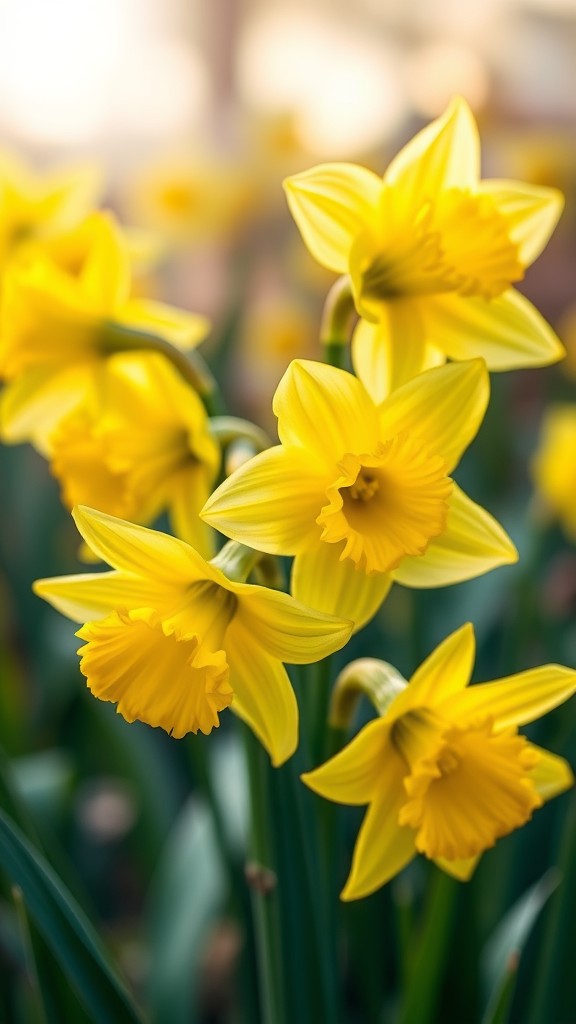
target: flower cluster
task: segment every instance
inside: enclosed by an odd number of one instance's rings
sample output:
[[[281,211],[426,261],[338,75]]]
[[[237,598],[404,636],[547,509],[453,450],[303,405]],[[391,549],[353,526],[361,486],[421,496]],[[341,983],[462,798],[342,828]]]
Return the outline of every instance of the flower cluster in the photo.
[[[228,708],[245,720],[278,766],[293,754],[298,742],[298,706],[284,663],[311,664],[342,648],[378,611],[393,583],[424,589],[452,585],[517,561],[516,548],[497,520],[463,491],[453,478],[459,460],[480,429],[489,399],[489,371],[546,365],[563,357],[563,345],[535,308],[513,287],[546,244],[562,209],[562,197],[553,189],[480,178],[477,126],[465,101],[457,100],[398,154],[382,178],[361,166],[325,163],[286,180],[287,201],[307,247],[321,265],[338,274],[339,314],[356,319],[351,344],[352,374],[327,346],[328,363],[295,358],[288,366],[273,397],[280,444],[268,447],[250,423],[214,418],[206,366],[193,350],[209,332],[205,318],[137,295],[132,280],[139,249],[110,214],[91,208],[87,173],[35,182],[22,170],[0,162],[0,431],[5,442],[31,441],[48,460],[83,539],[82,557],[110,564],[112,570],[37,581],[36,592],[81,625],[80,667],[94,696],[115,703],[123,717],[161,727],[174,737],[213,730]],[[549,665],[487,684],[469,686],[474,651],[473,632],[467,625],[444,641],[407,683],[378,666],[360,688],[373,696],[379,715],[326,763],[304,774],[306,784],[330,801],[368,805],[343,897],[350,900],[373,892],[420,852],[457,878],[468,879],[481,853],[528,820],[541,803],[572,785],[568,763],[519,736],[518,729],[574,694],[576,671]],[[574,513],[562,473],[544,449],[535,463],[540,484],[574,531]],[[290,594],[248,581],[264,555],[293,557]],[[574,415],[559,413],[548,429],[573,445]],[[238,439],[250,446],[227,478],[226,447]],[[145,528],[166,512],[175,537]],[[230,540],[217,554],[216,529]],[[341,353],[348,338],[336,337]]]

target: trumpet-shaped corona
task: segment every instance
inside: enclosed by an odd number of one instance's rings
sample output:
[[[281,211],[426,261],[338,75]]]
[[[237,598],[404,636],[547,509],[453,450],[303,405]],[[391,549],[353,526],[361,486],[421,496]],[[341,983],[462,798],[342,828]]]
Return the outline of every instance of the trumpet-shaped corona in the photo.
[[[136,719],[161,728],[176,738],[197,731],[208,733],[219,724],[219,715],[228,707],[246,721],[268,751],[275,766],[292,755],[298,739],[298,708],[283,661],[300,664],[316,661],[346,644],[353,624],[341,619],[312,611],[285,594],[242,582],[254,561],[253,552],[239,551],[235,545],[228,546],[210,563],[182,540],[82,507],[73,513],[81,534],[95,556],[114,566],[112,571],[36,581],[34,591],[72,619],[83,624],[77,635],[85,642],[79,652],[88,687],[97,698],[116,703],[118,712],[131,722]]]
[[[151,523],[164,509],[168,511],[174,532],[208,558],[213,552],[212,531],[199,519],[199,513],[213,486],[220,464],[219,447],[209,431],[209,422],[199,397],[162,356],[151,354],[130,355],[122,353],[111,357],[102,371],[91,402],[76,408],[61,420],[46,440],[43,451],[50,460],[52,472],[60,482],[64,503],[70,508],[78,504],[88,505],[115,516],[143,523]]]
[[[481,360],[433,368],[403,386],[383,402],[376,404],[358,379],[345,371],[300,359],[291,364],[278,387],[274,401],[281,445],[263,452],[235,472],[210,496],[201,517],[229,536],[266,552],[295,556],[292,579],[293,594],[309,606],[352,618],[359,629],[377,610],[394,580],[410,586],[432,587],[459,582],[516,559],[515,549],[497,522],[465,496],[449,475],[480,425],[489,396],[486,366]]]
[[[518,727],[532,721],[572,696],[576,690],[576,672],[558,665],[545,666],[489,683],[468,687],[474,659],[474,633],[468,624],[447,638],[419,668],[408,684],[399,687],[397,674],[381,717],[365,726],[348,746],[321,767],[302,776],[305,783],[321,796],[345,804],[370,804],[355,847],[351,872],[341,897],[352,900],[369,894],[389,880],[419,852],[462,881],[470,878],[480,855],[499,839],[525,824],[544,801],[568,789],[574,782],[568,762],[535,745],[518,733]],[[368,678],[364,691],[372,685]]]
[[[543,249],[561,213],[563,198],[557,190],[503,180],[479,180],[479,136],[470,109],[461,98],[451,103],[444,115],[420,132],[393,160],[382,179],[364,167],[351,164],[324,164],[288,178],[285,185],[290,210],[312,255],[327,269],[349,276],[355,305],[362,319],[353,337],[354,368],[376,400],[424,369],[450,358],[458,360],[482,356],[492,371],[557,362],[565,352],[558,338],[532,305],[511,286],[523,278],[525,270]]]

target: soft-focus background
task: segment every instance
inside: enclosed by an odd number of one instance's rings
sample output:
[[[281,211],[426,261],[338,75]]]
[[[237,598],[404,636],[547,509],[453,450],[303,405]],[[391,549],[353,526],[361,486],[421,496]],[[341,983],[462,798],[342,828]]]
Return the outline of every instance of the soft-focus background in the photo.
[[[534,499],[529,468],[546,402],[576,397],[576,0],[333,0],[284,3],[222,0],[0,0],[0,147],[16,151],[37,168],[95,160],[103,169],[103,202],[141,234],[149,264],[138,280],[141,291],[209,315],[215,328],[204,350],[224,388],[231,411],[274,429],[270,405],[275,386],[291,357],[321,357],[317,341],[320,310],[332,276],[312,263],[287,212],[280,183],[285,175],[325,160],[350,159],[383,171],[391,155],[456,92],[468,99],[478,119],[483,143],[483,174],[561,187],[567,196],[566,213],[550,244],[520,286],[556,328],[569,350],[568,360],[557,368],[495,376],[491,405],[482,431],[458,472],[467,491],[504,522],[520,549],[520,565],[428,596],[395,589],[373,625],[357,636],[344,655],[385,657],[408,676],[433,645],[468,618],[474,622],[479,640],[476,679],[493,678],[547,661],[576,665],[576,552]],[[240,1021],[238,1006],[249,1004],[250,970],[237,970],[251,950],[227,896],[208,813],[195,797],[194,744],[209,744],[215,783],[231,824],[231,842],[241,844],[245,826],[245,785],[231,730],[178,743],[142,725],[129,726],[87,694],[76,665],[74,627],[33,597],[33,578],[78,570],[77,539],[46,465],[30,447],[0,449],[0,742],[9,754],[52,861],[103,926],[124,970],[159,1023]],[[440,948],[437,985],[431,989],[429,1021],[474,1024],[485,999],[487,964],[480,956],[503,915],[550,866],[575,860],[574,807],[566,796],[539,812],[534,822],[486,855],[473,882],[459,891],[457,908],[446,911],[429,937],[429,954]],[[574,869],[539,919],[525,952],[511,1016],[515,1024],[575,1024],[576,983],[567,952],[576,887]],[[402,933],[392,934],[382,921],[418,921],[427,870],[417,863],[386,891],[345,910],[356,937],[347,956],[361,978],[365,946],[380,945],[383,968],[350,988],[347,1011],[350,1022],[380,1021],[383,997],[393,1013]],[[575,763],[576,732],[573,706],[552,715],[530,735]],[[10,956],[0,940],[0,1020],[10,1020]],[[69,1020],[85,1019],[74,1002]],[[352,841],[357,822],[353,815],[347,826]]]

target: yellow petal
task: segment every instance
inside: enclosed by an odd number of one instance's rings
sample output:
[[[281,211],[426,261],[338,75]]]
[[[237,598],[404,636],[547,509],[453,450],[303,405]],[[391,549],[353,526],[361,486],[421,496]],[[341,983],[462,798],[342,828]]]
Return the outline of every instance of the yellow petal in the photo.
[[[81,574],[36,580],[33,586],[34,592],[49,603],[60,612],[74,621],[80,623],[107,616],[114,610],[122,609],[127,610],[152,605],[158,599],[159,585],[141,578],[114,571]]]
[[[235,616],[226,634],[226,647],[230,671],[230,681],[234,694],[232,709],[252,730],[269,753],[273,766],[280,766],[293,754],[298,742],[298,706],[287,672],[280,661],[266,652],[255,640],[253,632]]]
[[[21,267],[16,260],[4,276],[1,310],[0,351],[0,374],[10,380],[37,367],[50,366],[55,370],[84,363],[90,359],[95,359],[100,321],[98,312],[92,308],[75,279],[44,258],[39,258],[31,264]]]
[[[389,746],[386,752],[386,760],[382,767],[378,789],[364,818],[355,847],[350,874],[340,898],[347,901],[367,896],[383,885],[398,873],[415,856],[414,833],[411,828],[398,826],[398,817],[400,809],[407,799],[403,784],[406,767],[401,757]]]
[[[325,489],[328,482],[322,480],[322,469],[311,455],[302,448],[284,448],[277,446],[261,453],[242,466],[218,487],[206,503],[201,513],[202,519],[219,530],[227,536],[260,550],[275,554],[294,554],[319,533],[315,521],[325,501]]]
[[[118,322],[142,331],[154,334],[183,349],[192,349],[202,342],[210,331],[210,322],[206,317],[156,301],[144,299],[131,299],[120,308],[114,318]]]
[[[163,533],[140,526],[79,505],[72,513],[80,534],[94,553],[113,567],[136,575],[153,578],[160,583],[171,584],[175,587],[198,580],[213,579],[213,574],[209,566],[190,546],[179,540]]]
[[[86,403],[95,379],[95,371],[92,365],[67,367],[56,371],[50,367],[41,367],[25,372],[18,378],[6,384],[0,397],[0,433],[5,443],[17,443],[31,440],[44,454],[49,450],[49,437],[58,421],[76,405]]]
[[[404,205],[412,207],[435,195],[443,189],[458,188],[463,189],[475,187],[479,176],[480,164],[479,140],[477,129],[473,116],[466,102],[460,98],[456,98],[450,104],[444,114],[421,131],[402,149],[389,166],[384,179],[387,184],[394,185],[398,193],[398,201]]]
[[[326,615],[306,607],[287,594],[254,585],[244,584],[235,586],[234,592],[239,599],[238,618],[270,655],[292,664],[306,664],[323,658],[344,646],[351,635],[352,622]]]
[[[436,865],[449,875],[460,881],[468,881],[474,872],[480,859],[480,855],[468,858],[456,860],[448,860],[444,858],[435,858]]]
[[[490,300],[478,297],[466,297],[454,294],[438,295],[427,299],[424,317],[426,335],[432,344],[438,344],[451,359],[459,360],[480,357],[485,359],[489,370],[502,371],[525,367],[549,365],[563,358],[565,350],[557,336],[538,311],[523,295],[511,288],[499,296]]]
[[[42,212],[38,219],[40,225],[45,226],[49,216],[51,230],[63,231],[72,226],[97,203],[102,186],[102,177],[100,169],[95,165],[87,163],[64,169],[49,175],[40,184],[40,190],[46,194],[38,207],[38,213]]]
[[[308,787],[321,796],[340,804],[359,805],[368,804],[374,797],[384,775],[388,771],[389,736],[390,728],[381,718],[370,722],[336,755],[316,769],[302,774],[301,779]]]
[[[210,559],[216,554],[214,530],[200,519],[199,513],[209,493],[205,468],[200,465],[191,465],[171,480],[168,492],[168,508],[171,527],[174,534],[196,549],[203,558]]]
[[[394,701],[390,709],[390,713],[393,719],[415,707],[432,707],[463,690],[468,685],[473,669],[475,654],[475,638],[472,623],[467,623],[449,636],[437,647],[419,667],[410,680],[408,686]]]
[[[111,214],[102,213],[92,221],[94,226],[92,241],[80,275],[82,293],[88,301],[92,311],[102,316],[110,316],[115,309],[127,300],[130,288],[131,269],[127,244],[120,227]]]
[[[489,380],[485,364],[482,360],[474,360],[466,363],[445,365],[430,369],[397,389],[380,406],[382,437],[387,438],[404,431],[416,438],[421,437],[428,447],[442,456],[449,472],[458,462],[461,455],[475,436],[482,421],[489,398]]]
[[[453,584],[481,575],[499,566],[516,562],[518,558],[516,549],[503,529],[488,512],[475,503],[454,484],[446,528],[443,534],[432,540],[426,552],[422,556],[405,558],[392,573],[394,580],[406,586],[428,588]]]
[[[347,271],[349,253],[356,235],[367,228],[376,215],[382,184],[378,176],[365,168],[354,164],[340,163],[321,165],[287,179],[284,184],[290,210],[306,244],[313,257],[322,265],[339,274]]]
[[[519,248],[519,258],[525,266],[529,266],[544,249],[561,215],[564,205],[564,198],[561,192],[556,189],[513,181],[492,179],[479,182],[477,191],[491,196],[499,213],[505,217],[508,224],[510,238]]]
[[[451,718],[462,716],[489,715],[498,729],[523,725],[535,720],[565,701],[576,692],[576,671],[557,665],[546,665],[495,681],[473,686],[464,691],[449,698],[445,703],[446,714]]]
[[[375,615],[388,593],[392,580],[391,574],[377,573],[369,575],[358,569],[350,559],[340,561],[339,556],[342,545],[319,542],[315,547],[295,557],[292,570],[291,591],[296,599],[309,607],[353,621],[355,633]]]
[[[530,771],[529,775],[533,782],[537,791],[544,800],[548,800],[566,791],[574,785],[574,776],[568,761],[534,744],[528,745],[535,749],[539,756],[535,767]]]
[[[322,461],[332,476],[335,463],[347,452],[372,452],[379,440],[377,411],[374,404],[360,381],[347,371],[309,360],[293,360],[278,385],[273,402],[273,409],[278,419],[278,431],[281,444],[303,447],[312,456]]]
[[[380,404],[392,391],[425,370],[444,363],[446,358],[440,349],[427,343],[417,301],[394,300],[382,307],[383,319],[376,325],[360,319],[352,338],[352,361],[355,372],[376,404]]]

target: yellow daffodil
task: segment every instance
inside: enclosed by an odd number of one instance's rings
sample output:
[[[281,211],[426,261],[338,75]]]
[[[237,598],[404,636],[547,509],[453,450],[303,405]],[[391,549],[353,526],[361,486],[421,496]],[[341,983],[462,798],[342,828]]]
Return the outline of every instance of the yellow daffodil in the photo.
[[[95,168],[89,166],[36,176],[30,171],[14,156],[4,153],[0,157],[0,272],[4,271],[7,262],[22,246],[34,241],[44,241],[70,229],[86,214],[96,198],[99,188],[99,176]]]
[[[384,402],[376,404],[356,377],[342,370],[311,361],[296,360],[289,366],[276,391],[273,408],[278,417],[281,445],[267,450],[241,467],[216,490],[201,513],[206,521],[234,539],[273,554],[295,555],[292,579],[293,595],[308,605],[353,619],[357,628],[372,618],[394,580],[412,587],[438,587],[471,578],[517,558],[514,546],[496,521],[462,492],[449,475],[479,428],[488,400],[489,386],[485,364],[479,360],[433,368],[398,389]]]
[[[211,435],[205,410],[199,397],[162,356],[118,354],[109,359],[90,400],[82,403],[61,419],[47,441],[44,452],[50,460],[52,471],[60,482],[64,501],[70,509],[77,504],[89,505],[111,514],[142,523],[152,523],[163,510],[168,511],[173,531],[207,557],[213,553],[212,532],[200,519],[198,513],[211,492],[220,464],[220,448]]]
[[[470,877],[480,855],[499,839],[527,822],[536,808],[573,785],[573,773],[565,760],[525,740],[517,727],[529,723],[569,698],[576,690],[576,672],[557,665],[544,666],[492,682],[467,687],[474,662],[474,632],[468,624],[447,638],[418,669],[408,684],[403,686],[395,672],[390,700],[381,717],[365,726],[348,746],[321,767],[302,776],[306,784],[317,793],[336,802],[355,805],[370,804],[356,844],[351,872],[342,894],[345,901],[367,896],[397,874],[418,852],[435,861],[445,871],[463,881]],[[382,664],[383,675],[391,668]]]
[[[165,158],[147,168],[131,183],[125,199],[131,217],[168,237],[174,242],[190,243],[202,239],[214,240],[223,236],[232,236],[248,221],[249,215],[258,208],[259,196],[256,182],[252,180],[247,169],[213,154],[201,157],[184,154]]]
[[[130,269],[128,248],[120,230],[110,215],[99,214],[92,217],[76,249],[66,250],[68,265],[63,253],[59,264],[44,255],[14,262],[5,274],[0,322],[0,377],[8,382],[2,397],[1,432],[3,439],[10,442],[26,440],[45,435],[68,410],[86,398],[111,350],[123,345],[122,332],[140,332],[184,347],[197,345],[207,333],[208,325],[204,318],[154,301],[130,298]]]
[[[551,407],[546,411],[542,426],[540,444],[532,464],[532,473],[536,488],[548,511],[559,518],[568,536],[572,541],[576,541],[576,405],[564,404]]]
[[[235,545],[227,545],[213,561],[207,563],[192,547],[177,539],[89,509],[77,509],[74,514],[80,533],[96,556],[112,565],[114,571],[41,580],[35,584],[35,592],[73,620],[84,624],[77,635],[83,640],[80,667],[94,696],[117,703],[117,709],[127,721],[139,720],[162,728],[178,739],[190,731],[208,733],[219,724],[219,714],[228,706],[248,724],[268,751],[275,766],[286,761],[297,745],[298,711],[295,696],[282,661],[305,664],[322,658],[347,643],[352,624],[309,610],[285,594],[237,581],[246,577],[251,564],[241,572],[242,556],[235,557]]]
[[[555,363],[565,353],[559,340],[530,302],[512,287],[543,249],[561,213],[563,196],[553,189],[504,180],[479,180],[479,140],[474,120],[465,100],[454,100],[443,116],[416,135],[391,163],[382,179],[364,167],[345,163],[320,165],[286,180],[288,203],[307,247],[318,262],[336,273],[349,275],[356,308],[362,318],[352,345],[355,369],[377,401],[393,387],[438,361],[484,357],[491,371]]]

